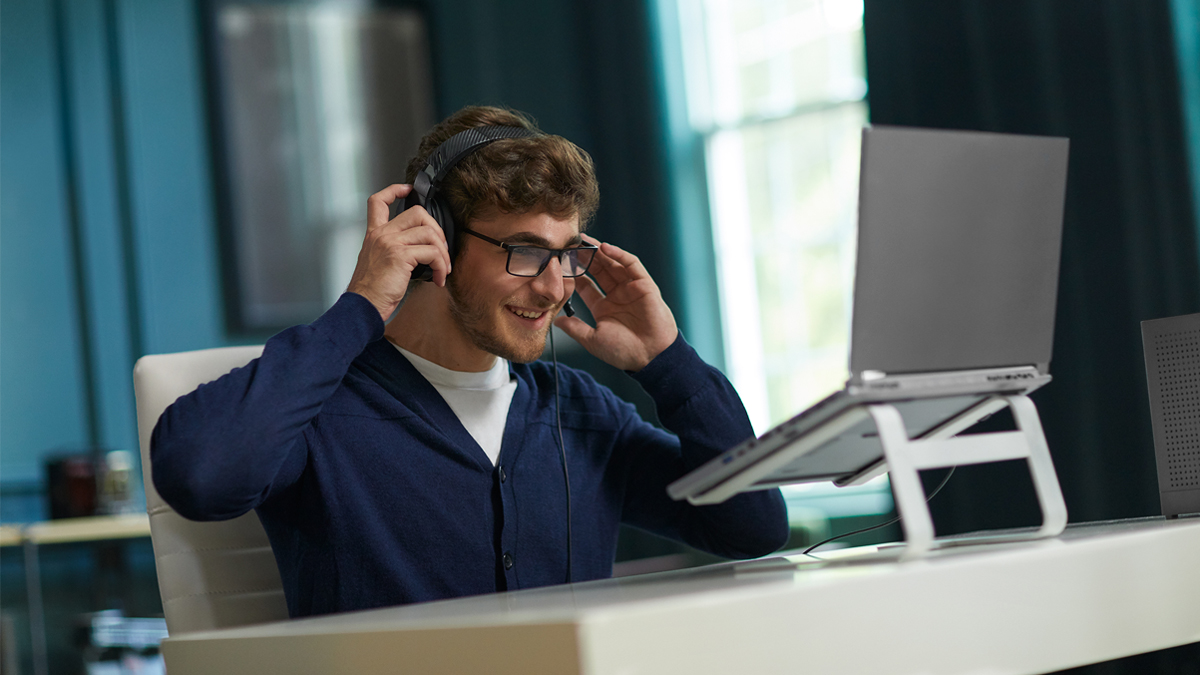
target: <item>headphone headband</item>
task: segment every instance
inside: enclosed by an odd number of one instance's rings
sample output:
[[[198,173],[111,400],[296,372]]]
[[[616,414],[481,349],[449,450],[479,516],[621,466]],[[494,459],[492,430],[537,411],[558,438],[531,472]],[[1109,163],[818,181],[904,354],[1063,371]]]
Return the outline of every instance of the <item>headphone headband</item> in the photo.
[[[426,167],[422,170],[427,173],[435,186],[441,182],[457,163],[482,146],[501,139],[534,137],[538,134],[522,127],[491,126],[471,128],[456,134],[438,146],[426,161]]]

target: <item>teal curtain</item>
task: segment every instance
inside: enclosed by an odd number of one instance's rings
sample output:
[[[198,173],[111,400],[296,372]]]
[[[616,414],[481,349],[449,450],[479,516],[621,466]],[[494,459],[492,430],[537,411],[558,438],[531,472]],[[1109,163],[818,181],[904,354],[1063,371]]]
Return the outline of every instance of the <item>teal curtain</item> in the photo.
[[[1139,324],[1142,320],[1200,311],[1200,276],[1197,241],[1197,206],[1193,198],[1188,136],[1184,117],[1185,103],[1170,0],[867,0],[864,8],[867,62],[872,123],[1065,136],[1072,142],[1051,385],[1035,395],[1073,522],[1160,514]],[[933,504],[940,533],[1035,523],[1040,518],[1023,466],[1003,466],[961,469]]]

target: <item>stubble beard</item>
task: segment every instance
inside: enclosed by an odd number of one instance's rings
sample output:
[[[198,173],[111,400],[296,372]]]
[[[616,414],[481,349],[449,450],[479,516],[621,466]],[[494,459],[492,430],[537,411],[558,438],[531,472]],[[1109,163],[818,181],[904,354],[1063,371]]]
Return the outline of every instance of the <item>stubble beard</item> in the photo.
[[[493,326],[488,330],[489,309],[479,297],[461,286],[454,275],[448,275],[446,284],[450,299],[449,308],[452,318],[475,347],[515,363],[529,363],[539,358],[544,351],[546,338],[552,324],[548,324],[546,329],[524,341],[512,340],[504,340],[499,334],[499,327]]]

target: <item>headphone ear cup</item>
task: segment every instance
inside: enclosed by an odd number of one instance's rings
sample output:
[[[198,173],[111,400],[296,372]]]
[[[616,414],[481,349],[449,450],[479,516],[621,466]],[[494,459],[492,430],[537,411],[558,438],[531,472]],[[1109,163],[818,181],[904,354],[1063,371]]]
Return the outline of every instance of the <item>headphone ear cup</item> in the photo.
[[[392,202],[389,207],[389,221],[394,219],[402,212],[421,204],[421,199],[416,190],[412,190],[404,199],[398,199]]]
[[[447,246],[451,256],[453,256],[453,223],[448,212],[443,209],[437,199],[428,199],[424,205],[425,210],[438,224],[442,228],[447,241]],[[414,268],[411,279],[422,281],[431,281],[433,277],[433,272],[431,267],[425,264],[419,264]],[[409,204],[407,198],[405,208],[419,204],[419,200],[413,200],[414,204]],[[416,195],[415,191],[410,194],[410,198]]]
[[[393,219],[401,212],[410,208],[421,204],[421,200],[420,196],[416,190],[412,190],[404,200],[397,200],[392,203],[390,207],[390,211],[389,220]],[[432,268],[427,265],[419,264],[414,269],[411,278],[412,280],[431,281],[433,276]]]
[[[417,203],[414,192],[410,192],[404,199],[398,199],[392,202],[389,206],[389,213],[388,220],[390,221],[396,218],[402,212],[410,208]]]
[[[426,205],[426,209],[442,229],[445,237],[449,254],[453,257],[455,254],[455,224],[449,209],[444,206],[441,200],[435,198],[428,201]]]
[[[403,201],[403,210],[406,210],[414,206],[420,205],[421,201],[421,197],[415,189],[412,189]],[[394,207],[395,202],[393,204]]]

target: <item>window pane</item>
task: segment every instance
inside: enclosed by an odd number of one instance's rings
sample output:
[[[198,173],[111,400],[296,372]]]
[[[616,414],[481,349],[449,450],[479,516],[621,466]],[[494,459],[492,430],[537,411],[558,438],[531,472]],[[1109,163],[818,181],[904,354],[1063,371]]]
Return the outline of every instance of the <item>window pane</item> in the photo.
[[[350,279],[365,228],[365,198],[379,187],[403,179],[406,162],[434,115],[425,18],[415,10],[323,5],[288,6],[248,3],[213,3],[215,36],[209,46],[215,75],[212,95],[219,105],[217,125],[222,181],[218,182],[222,236],[233,255],[225,274],[236,295],[230,319],[235,331],[266,331],[310,321],[336,300]]]
[[[859,147],[866,106],[860,102],[838,106],[824,111],[712,134],[709,144],[709,171],[730,376],[745,399],[759,434],[842,386],[847,376],[847,349],[853,266]]]
[[[760,434],[842,387],[848,376],[848,345],[855,251],[856,215],[861,130],[867,119],[861,0],[681,0],[678,5],[687,85],[689,118],[694,131],[706,138],[706,158],[727,370]],[[823,537],[815,523],[889,511],[893,508],[885,477],[858,488],[836,488],[829,483],[786,486],[784,491],[793,525]]]
[[[730,126],[751,118],[781,116],[802,107],[835,101],[858,100],[865,94],[865,71],[861,32],[862,0],[706,0],[701,4],[708,65],[706,86],[713,94],[707,120],[698,119],[699,125]]]

